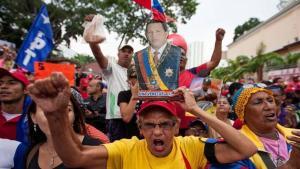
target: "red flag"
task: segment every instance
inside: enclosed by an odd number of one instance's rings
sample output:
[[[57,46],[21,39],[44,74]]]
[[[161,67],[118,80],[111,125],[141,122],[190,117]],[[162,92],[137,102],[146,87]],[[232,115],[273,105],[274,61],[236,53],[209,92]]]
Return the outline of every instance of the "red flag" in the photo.
[[[166,21],[167,23],[176,22],[176,19],[173,18],[165,14]]]
[[[144,7],[150,10],[151,10],[152,5],[151,0],[134,0],[135,2]]]
[[[164,13],[162,13],[156,9],[154,8],[152,8],[153,21],[154,20],[164,22],[166,22],[166,15],[165,17]]]
[[[152,10],[153,20],[161,21],[162,22],[166,22],[166,17],[164,13],[164,11],[161,5],[158,0],[153,0],[152,3],[153,3],[152,6]]]
[[[132,0],[134,1],[141,6],[146,8],[152,11],[152,16],[154,21],[155,20],[165,22],[176,22],[176,20],[175,19],[170,17],[170,16],[165,15],[164,11],[158,0]]]

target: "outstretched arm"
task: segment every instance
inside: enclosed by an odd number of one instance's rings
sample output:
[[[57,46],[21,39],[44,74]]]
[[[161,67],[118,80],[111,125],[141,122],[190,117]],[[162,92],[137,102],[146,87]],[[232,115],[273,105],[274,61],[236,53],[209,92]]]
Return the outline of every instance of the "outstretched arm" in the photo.
[[[103,54],[99,45],[95,43],[91,43],[89,44],[95,58],[101,69],[106,69],[108,64],[108,60]]]
[[[212,70],[216,67],[217,67],[221,59],[222,53],[222,41],[224,37],[225,33],[225,30],[221,28],[220,28],[216,30],[216,38],[214,50],[210,61],[208,63],[207,61],[207,66],[210,72]]]
[[[97,168],[105,166],[106,160],[108,156],[107,149],[103,146],[82,146],[80,141],[76,136],[69,122],[68,117],[68,109],[67,109],[71,94],[69,85],[67,80],[62,73],[52,73],[50,77],[36,81],[28,87],[29,94],[39,107],[43,110],[48,121],[55,149],[59,156],[62,160],[65,165],[72,168]]]
[[[245,136],[231,126],[218,119],[214,116],[212,116],[202,110],[196,103],[193,93],[183,86],[174,91],[178,94],[183,93],[186,102],[182,104],[183,108],[187,111],[191,113],[205,122],[211,127],[217,131],[224,139],[227,143],[215,144],[215,155],[219,163],[229,163],[244,159],[249,157],[256,153],[257,149],[255,145]]]

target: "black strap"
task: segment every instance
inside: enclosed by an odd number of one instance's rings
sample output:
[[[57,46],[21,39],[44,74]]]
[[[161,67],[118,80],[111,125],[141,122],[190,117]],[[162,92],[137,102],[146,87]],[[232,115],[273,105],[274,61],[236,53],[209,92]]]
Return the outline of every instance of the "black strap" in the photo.
[[[273,169],[274,168],[275,169],[276,167],[271,158],[270,159],[270,155],[266,152],[260,151],[258,151],[259,156],[261,157],[264,163],[268,169]]]
[[[208,161],[212,164],[214,163],[215,164],[219,164],[219,163],[215,155],[215,143],[205,143],[204,152],[205,155]]]

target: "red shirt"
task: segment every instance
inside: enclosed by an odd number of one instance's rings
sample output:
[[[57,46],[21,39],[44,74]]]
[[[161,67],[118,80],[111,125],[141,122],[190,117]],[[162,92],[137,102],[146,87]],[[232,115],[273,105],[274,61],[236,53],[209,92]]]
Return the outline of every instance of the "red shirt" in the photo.
[[[187,86],[185,87],[189,88],[191,83],[195,76],[205,77],[209,75],[209,73],[210,73],[206,63],[203,64],[196,67],[189,69],[187,69],[180,73],[179,78],[179,87],[183,86]]]
[[[20,120],[21,116],[18,116],[14,118],[7,121],[5,117],[1,114],[0,115],[0,138],[10,139],[12,140],[16,140],[16,133],[18,121]]]
[[[107,136],[103,133],[94,127],[88,124],[85,124],[86,130],[88,135],[93,138],[98,139],[104,143],[110,143],[110,142]]]

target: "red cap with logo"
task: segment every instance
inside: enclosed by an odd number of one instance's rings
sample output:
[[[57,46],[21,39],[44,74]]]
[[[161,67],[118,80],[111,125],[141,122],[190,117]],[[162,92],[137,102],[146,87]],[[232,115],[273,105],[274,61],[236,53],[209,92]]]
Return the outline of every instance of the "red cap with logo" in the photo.
[[[25,74],[22,70],[16,69],[7,70],[3,68],[0,68],[0,78],[2,78],[4,76],[10,76],[19,81],[25,86],[26,86],[30,83]]]
[[[177,118],[184,119],[185,117],[185,111],[179,104],[175,102],[159,101],[147,101],[149,102],[145,102],[141,105],[141,109],[137,112],[138,117],[139,116],[146,111],[155,107],[158,107],[163,109],[167,111],[174,116],[179,117]]]

